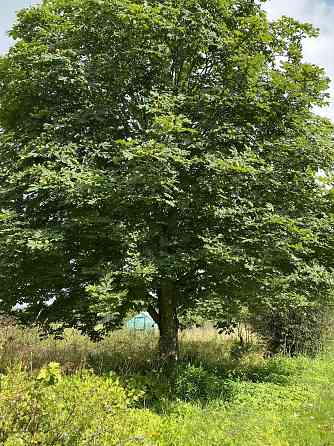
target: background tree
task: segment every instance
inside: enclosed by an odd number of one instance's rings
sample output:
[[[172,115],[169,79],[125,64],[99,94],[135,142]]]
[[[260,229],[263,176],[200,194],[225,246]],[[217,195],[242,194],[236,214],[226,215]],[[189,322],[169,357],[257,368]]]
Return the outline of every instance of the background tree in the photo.
[[[40,320],[43,324],[59,321],[97,336],[96,323],[106,314],[110,315],[105,329],[118,325],[129,309],[147,308],[160,326],[160,356],[173,361],[177,356],[178,314],[205,304],[211,311],[222,306],[232,310],[243,304],[253,308],[280,294],[293,303],[299,300],[325,302],[331,296],[332,270],[323,246],[331,240],[328,195],[314,180],[318,168],[329,169],[333,163],[332,128],[329,122],[312,114],[312,106],[324,104],[328,82],[321,68],[302,62],[302,39],[317,34],[311,25],[284,18],[270,24],[259,3],[253,0],[179,0],[173,1],[45,0],[42,6],[21,11],[11,34],[18,42],[0,62],[1,188],[1,308],[9,313],[15,304],[27,304],[19,313],[23,321]]]

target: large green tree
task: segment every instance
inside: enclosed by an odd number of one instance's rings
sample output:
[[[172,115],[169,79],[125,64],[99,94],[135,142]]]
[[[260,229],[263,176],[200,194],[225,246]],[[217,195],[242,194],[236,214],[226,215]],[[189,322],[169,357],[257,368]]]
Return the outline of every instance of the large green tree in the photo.
[[[117,325],[129,309],[147,308],[160,325],[160,356],[174,360],[178,350],[178,317],[191,308],[233,311],[241,305],[255,306],[275,295],[290,301],[323,302],[330,297],[332,274],[328,253],[331,237],[328,198],[323,183],[316,180],[318,168],[327,169],[333,165],[332,127],[329,122],[312,114],[312,107],[325,103],[328,81],[321,68],[302,62],[302,39],[317,36],[313,27],[285,17],[271,24],[256,0],[44,0],[42,6],[21,11],[11,33],[17,42],[0,61],[0,178],[1,222],[0,294],[2,311],[10,312],[16,304],[24,305],[19,314],[25,321],[38,320],[45,323],[60,321],[95,335],[97,322],[107,314],[105,328]]]

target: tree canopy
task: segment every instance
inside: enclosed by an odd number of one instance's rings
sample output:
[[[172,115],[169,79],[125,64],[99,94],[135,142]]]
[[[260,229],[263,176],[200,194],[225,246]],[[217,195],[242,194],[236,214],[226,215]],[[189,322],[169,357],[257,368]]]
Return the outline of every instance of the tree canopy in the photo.
[[[310,24],[301,24],[286,16],[271,23],[256,0],[44,0],[43,5],[21,11],[11,33],[17,42],[0,61],[0,194],[1,220],[0,295],[2,311],[10,312],[16,304],[26,305],[18,314],[25,321],[59,322],[96,335],[96,323],[108,313],[106,328],[117,325],[129,309],[147,308],[159,323],[162,354],[176,356],[178,316],[192,308],[207,307],[213,312],[234,311],[242,305],[256,306],[268,300],[299,302],[324,302],[330,298],[332,285],[330,192],[315,178],[320,167],[325,171],[333,166],[332,125],[314,114],[312,109],[326,103],[328,80],[320,67],[303,62],[302,39],[318,35]]]

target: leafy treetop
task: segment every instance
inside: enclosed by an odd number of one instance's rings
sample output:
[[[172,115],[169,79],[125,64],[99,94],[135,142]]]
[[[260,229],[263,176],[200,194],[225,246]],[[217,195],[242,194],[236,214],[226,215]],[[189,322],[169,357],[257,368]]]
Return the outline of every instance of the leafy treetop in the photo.
[[[312,26],[284,17],[270,24],[259,2],[252,0],[79,0],[44,0],[43,5],[21,11],[11,33],[17,42],[0,61],[0,180],[1,220],[0,295],[2,309],[8,312],[16,303],[29,305],[19,313],[24,320],[63,321],[65,325],[78,326],[95,336],[96,322],[107,313],[110,327],[118,323],[129,309],[148,308],[156,315],[165,344],[176,346],[177,315],[200,306],[215,312],[234,311],[241,305],[253,306],[279,296],[293,302],[327,300],[332,282],[330,254],[332,234],[327,190],[316,183],[315,176],[320,167],[326,171],[333,165],[332,125],[313,114],[312,107],[326,103],[328,80],[321,68],[302,62],[302,39],[318,34]]]

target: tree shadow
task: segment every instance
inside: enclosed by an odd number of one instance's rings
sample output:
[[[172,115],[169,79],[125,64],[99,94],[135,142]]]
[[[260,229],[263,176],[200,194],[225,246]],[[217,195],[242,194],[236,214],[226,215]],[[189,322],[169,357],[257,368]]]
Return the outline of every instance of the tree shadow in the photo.
[[[255,391],[257,384],[266,383],[278,386],[287,386],[294,381],[299,372],[299,368],[291,359],[280,356],[263,360],[256,364],[246,364],[241,360],[236,360],[224,363],[214,363],[206,361],[196,361],[190,362],[180,361],[177,367],[174,382],[169,382],[165,374],[157,368],[149,370],[144,370],[121,378],[125,386],[133,389],[142,396],[137,403],[137,407],[146,407],[160,414],[167,414],[172,411],[175,402],[194,403],[203,407],[214,402],[218,404],[229,404],[238,399],[242,393]]]

